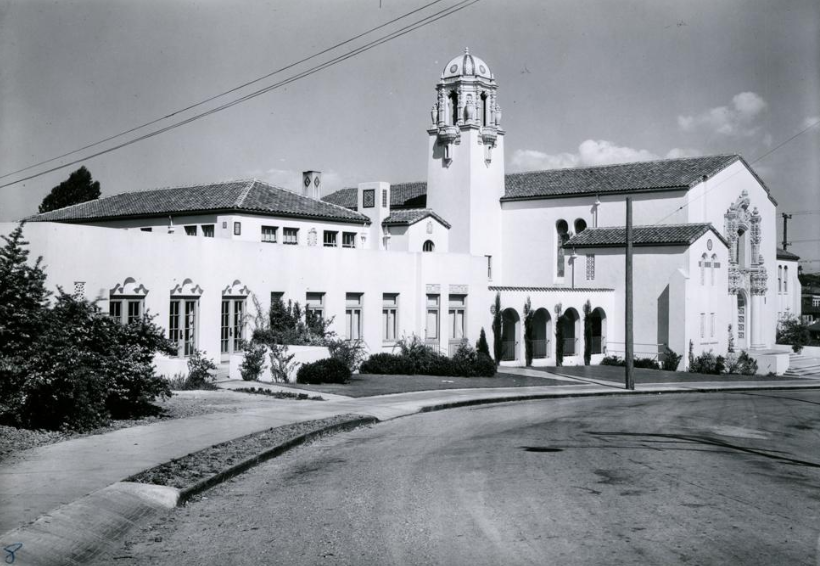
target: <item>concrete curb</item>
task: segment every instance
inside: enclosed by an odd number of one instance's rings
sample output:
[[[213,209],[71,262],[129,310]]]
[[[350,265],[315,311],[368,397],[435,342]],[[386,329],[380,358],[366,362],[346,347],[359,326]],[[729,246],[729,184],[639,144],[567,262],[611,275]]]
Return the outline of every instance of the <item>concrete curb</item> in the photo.
[[[180,490],[177,505],[181,505],[186,502],[192,497],[233,477],[255,466],[280,455],[311,440],[330,434],[354,429],[365,425],[378,423],[380,419],[370,416],[363,416],[358,418],[332,425],[298,436],[235,464],[221,471],[214,475],[204,479],[187,488]]]

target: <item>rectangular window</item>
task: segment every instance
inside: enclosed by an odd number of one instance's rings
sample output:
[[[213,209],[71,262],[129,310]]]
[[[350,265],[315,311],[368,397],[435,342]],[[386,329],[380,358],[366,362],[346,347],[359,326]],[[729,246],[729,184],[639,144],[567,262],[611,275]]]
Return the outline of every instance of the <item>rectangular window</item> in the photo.
[[[586,257],[586,280],[590,280],[590,281],[595,279],[595,254],[587,254]]]
[[[298,245],[298,236],[299,228],[283,228],[283,243],[287,245]]]
[[[363,191],[363,208],[371,208],[375,207],[375,189],[368,189]]]
[[[234,222],[233,227],[234,225],[234,227],[233,231],[234,235],[241,235],[241,222]]]
[[[355,238],[356,234],[352,232],[343,232],[343,239],[342,244],[344,248],[356,248],[355,242]]]
[[[452,342],[458,342],[464,340],[466,336],[466,295],[449,295],[449,340]]]
[[[820,307],[820,297],[813,297],[812,300],[812,306],[815,307]]]
[[[324,293],[320,292],[306,292],[305,307],[306,317],[319,315],[319,318],[324,318]],[[312,313],[309,316],[308,313]]]
[[[715,333],[716,317],[715,313],[711,313],[710,316],[710,337],[714,339]]]
[[[385,208],[388,206],[388,195],[387,190],[382,190],[382,207]]]
[[[110,317],[120,321],[122,320],[122,301],[118,300],[111,300],[109,304],[109,315]]]
[[[701,338],[705,338],[705,313],[701,313],[700,316],[700,336]]]
[[[139,321],[142,316],[142,300],[128,300],[127,303],[127,309],[128,309],[126,322],[130,324],[130,323]]]
[[[209,238],[214,238],[215,236],[215,226],[213,225],[204,225],[202,226],[203,236]]]
[[[198,299],[172,299],[170,303],[169,330],[169,339],[177,344],[177,356],[190,356],[197,347],[198,313]]]
[[[271,304],[272,304],[283,299],[284,293],[285,292],[271,292]]]
[[[384,293],[383,298],[382,325],[383,331],[383,341],[388,342],[392,342],[396,340],[397,332],[397,320],[398,294],[392,293]]]
[[[261,241],[267,243],[277,243],[277,227],[269,226],[261,226]]]
[[[139,229],[142,231],[145,232],[152,232],[152,227],[144,227]]]
[[[492,256],[490,255],[486,255],[488,256],[485,256],[487,260],[487,277],[488,281],[492,281]]]
[[[326,247],[338,247],[338,232],[334,231],[324,231],[324,235],[323,244]]]
[[[345,312],[346,322],[346,338],[349,340],[358,340],[362,338],[362,293],[346,293],[346,308]]]
[[[109,316],[123,324],[127,324],[141,320],[143,309],[143,299],[139,298],[127,299],[129,298],[119,298],[110,300],[109,305]]]
[[[438,341],[439,337],[439,306],[440,296],[436,294],[428,294],[426,301],[426,323],[425,336],[428,341]]]
[[[186,226],[184,227],[186,235],[189,236],[197,236],[197,228],[196,224],[191,226]]]

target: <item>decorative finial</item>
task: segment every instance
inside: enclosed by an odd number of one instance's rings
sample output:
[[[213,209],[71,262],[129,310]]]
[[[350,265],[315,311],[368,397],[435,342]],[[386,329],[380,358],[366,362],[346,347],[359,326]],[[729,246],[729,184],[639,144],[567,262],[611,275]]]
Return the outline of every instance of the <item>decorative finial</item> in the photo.
[[[469,48],[467,47],[465,47],[465,55],[468,54],[469,54]]]

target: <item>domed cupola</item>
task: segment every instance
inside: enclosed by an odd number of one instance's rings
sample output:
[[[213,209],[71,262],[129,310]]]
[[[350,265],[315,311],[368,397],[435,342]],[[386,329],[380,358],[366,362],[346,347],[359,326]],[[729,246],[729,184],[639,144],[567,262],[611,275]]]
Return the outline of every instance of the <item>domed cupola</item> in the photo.
[[[443,70],[440,80],[436,87],[438,98],[431,112],[432,125],[428,132],[437,135],[438,143],[443,147],[444,165],[450,165],[452,144],[460,144],[462,131],[473,129],[479,131],[477,143],[485,146],[485,160],[488,164],[492,159],[492,150],[496,145],[497,136],[504,133],[500,126],[501,110],[496,101],[497,85],[488,65],[481,59],[472,55],[466,47],[464,53],[450,60]]]
[[[442,75],[442,79],[464,76],[478,76],[492,81],[493,77],[487,64],[481,59],[470,54],[468,48],[465,48],[464,54],[452,59],[445,67]]]

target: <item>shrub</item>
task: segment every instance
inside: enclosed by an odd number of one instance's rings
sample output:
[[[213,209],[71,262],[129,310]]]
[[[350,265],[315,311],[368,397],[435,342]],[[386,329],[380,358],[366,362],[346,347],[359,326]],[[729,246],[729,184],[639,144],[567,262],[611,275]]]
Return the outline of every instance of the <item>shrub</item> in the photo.
[[[359,369],[360,373],[367,374],[410,375],[414,373],[412,365],[408,363],[407,359],[404,356],[390,353],[377,353],[372,355],[362,363]]]
[[[468,342],[461,343],[453,355],[449,360],[452,364],[449,369],[455,373],[451,375],[474,376],[474,367],[477,361],[477,352]]]
[[[292,361],[296,354],[288,354],[288,345],[268,344],[269,350],[269,356],[271,364],[271,374],[274,382],[287,382],[291,373],[292,373],[300,363]]]
[[[654,358],[648,357],[643,358],[635,358],[633,363],[633,367],[635,368],[650,369],[659,370],[660,366],[658,362]]]
[[[429,374],[430,369],[433,364],[435,359],[441,356],[438,351],[430,347],[422,341],[423,340],[414,334],[409,337],[404,337],[396,343],[393,350],[398,349],[401,356],[404,357],[413,374]]]
[[[488,345],[484,328],[482,327],[480,332],[480,336],[478,342],[477,340],[476,349],[478,353],[482,353],[489,357],[491,357],[489,349],[489,345]]]
[[[331,339],[326,342],[331,358],[341,361],[352,372],[357,371],[361,365],[367,354],[365,343],[359,339],[355,340]]]
[[[482,352],[478,352],[476,361],[473,367],[473,375],[480,377],[494,377],[497,370],[495,363],[490,356]]]
[[[611,366],[621,366],[621,367],[625,366],[625,361],[621,358],[615,355],[608,355],[601,360],[600,365]]]
[[[778,324],[776,336],[776,342],[779,344],[787,344],[792,346],[792,350],[796,353],[801,353],[804,346],[808,345],[811,341],[811,336],[808,328],[808,324],[804,322],[799,318],[790,313]]]
[[[741,351],[739,355],[732,353],[728,353],[726,359],[724,371],[727,374],[753,375],[757,373],[758,366],[757,361],[753,358],[745,351]]]
[[[188,382],[188,389],[217,389],[214,384],[215,378],[210,372],[216,370],[217,368],[213,360],[204,357],[202,351],[196,349],[190,356],[187,363],[189,372],[187,380]]]
[[[525,363],[526,367],[532,366],[533,352],[534,326],[534,313],[531,306],[531,302],[529,296],[528,296],[523,308],[524,318],[525,359]]]
[[[725,369],[725,359],[721,356],[716,356],[711,350],[696,357],[690,354],[691,357],[688,371],[692,373],[717,374],[723,373]]]
[[[564,351],[564,326],[562,323],[562,305],[558,304],[555,309],[556,315],[555,333],[556,339],[556,366],[561,367],[563,363]]]
[[[328,383],[343,384],[348,382],[351,377],[351,372],[347,365],[338,359],[332,358],[327,358],[311,363],[303,364],[298,370],[296,379],[297,383],[304,384],[315,384]]]
[[[678,366],[682,358],[682,355],[679,355],[668,347],[666,347],[665,350],[664,357],[661,364],[661,369],[669,371],[677,371]]]
[[[500,294],[498,291],[495,296],[492,328],[494,341],[493,348],[493,355],[497,367],[500,362],[503,351],[503,343],[502,330],[503,332]]]
[[[275,298],[272,302],[266,316],[257,316],[255,321],[256,327],[253,333],[252,341],[269,345],[273,344],[288,345],[321,345],[326,339],[331,338],[333,334],[329,329],[333,322],[333,318],[325,319],[314,312],[309,310],[303,310],[298,302],[294,303],[290,301],[286,304],[279,298]],[[261,310],[259,303],[255,300],[257,311]]]
[[[244,351],[244,356],[240,368],[240,373],[243,380],[248,381],[257,381],[266,367],[264,362],[266,350],[265,346],[261,344],[250,342],[243,342],[242,346]]]
[[[583,324],[584,342],[584,351],[583,353],[584,365],[590,365],[592,350],[592,321],[590,317],[591,311],[591,304],[588,299],[584,304],[582,309],[584,314]],[[636,365],[635,367],[641,367]]]

